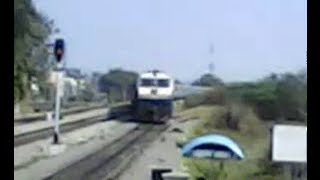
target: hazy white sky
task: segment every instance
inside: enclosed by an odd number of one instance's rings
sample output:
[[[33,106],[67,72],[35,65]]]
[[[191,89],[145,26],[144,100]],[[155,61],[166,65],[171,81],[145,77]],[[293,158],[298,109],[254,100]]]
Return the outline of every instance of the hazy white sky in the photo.
[[[54,20],[56,24],[60,29],[67,42],[67,66],[76,67],[86,71],[92,71],[97,70],[103,72],[115,67],[138,71],[143,71],[156,68],[165,71],[182,80],[187,81],[193,80],[208,71],[208,64],[214,61],[216,74],[226,81],[245,80],[251,80],[259,78],[271,72],[294,71],[302,67],[306,67],[307,19],[306,0],[177,0],[34,0],[36,6],[42,12]],[[210,44],[214,45],[214,54],[209,53]]]

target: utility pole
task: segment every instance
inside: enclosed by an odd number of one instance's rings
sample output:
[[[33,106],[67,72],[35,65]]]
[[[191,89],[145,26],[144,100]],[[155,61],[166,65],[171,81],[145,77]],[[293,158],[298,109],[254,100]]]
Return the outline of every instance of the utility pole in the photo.
[[[60,134],[59,128],[60,114],[60,109],[62,92],[62,88],[63,84],[62,84],[64,69],[64,63],[62,60],[64,56],[65,47],[64,40],[62,39],[57,39],[55,40],[54,49],[54,54],[56,59],[57,65],[56,71],[57,73],[57,78],[55,98],[55,119],[54,124],[55,122],[54,131],[53,144],[59,144],[60,140],[59,138]]]
[[[212,62],[210,63],[209,64],[209,73],[212,74],[213,74],[214,70],[214,63]],[[210,56],[214,57],[213,56],[214,52],[214,48],[213,44],[210,44],[209,51]]]
[[[209,73],[212,74],[213,74],[214,69],[214,65],[212,61],[209,65]]]

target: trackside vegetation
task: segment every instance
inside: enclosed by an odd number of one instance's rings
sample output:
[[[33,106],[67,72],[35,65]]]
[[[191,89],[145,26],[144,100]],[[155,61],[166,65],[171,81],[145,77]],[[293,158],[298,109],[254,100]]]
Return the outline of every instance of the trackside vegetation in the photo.
[[[244,150],[246,157],[245,161],[233,162],[225,162],[225,167],[222,172],[219,168],[219,163],[211,160],[184,159],[183,164],[191,175],[193,179],[201,178],[209,180],[220,179],[234,180],[245,179],[269,180],[286,179],[282,168],[279,164],[275,164],[270,161],[270,149],[269,144],[270,142],[269,125],[275,122],[279,122],[284,121],[289,122],[298,122],[306,125],[307,119],[307,78],[305,69],[295,73],[272,74],[255,82],[220,84],[216,86],[211,86],[212,90],[186,98],[183,108],[179,115],[186,118],[194,118],[198,120],[196,127],[192,128],[182,140],[178,140],[177,144],[181,147],[185,143],[191,139],[205,134],[216,133],[224,134],[234,139],[241,145]]]

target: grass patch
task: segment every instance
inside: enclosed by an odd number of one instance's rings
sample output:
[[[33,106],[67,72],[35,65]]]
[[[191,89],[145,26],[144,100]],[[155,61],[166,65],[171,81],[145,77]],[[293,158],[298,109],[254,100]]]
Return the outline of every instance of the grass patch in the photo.
[[[189,96],[185,99],[184,106],[185,109],[196,107],[200,105],[225,105],[227,100],[226,97],[225,89],[223,88],[218,88],[214,89],[211,89],[204,92],[205,93],[196,94]]]
[[[184,109],[183,105],[184,107],[184,103],[183,100],[179,100],[175,102],[174,103],[174,110],[175,114],[182,112]]]
[[[26,101],[22,101],[20,104],[20,113],[22,114],[29,113],[33,113],[34,112],[33,107],[30,105],[31,104]]]
[[[185,110],[178,113],[178,115],[185,118],[189,118],[204,119],[208,119],[209,117],[209,116],[208,112],[214,109],[215,107],[207,105],[207,107],[205,104],[204,106],[200,106]],[[219,106],[215,106],[218,108],[219,108]]]
[[[224,172],[219,171],[219,163],[214,161],[190,159],[183,159],[183,164],[187,168],[193,179],[197,177],[203,177],[209,180],[214,179],[238,180],[241,179],[281,179],[280,173],[271,173],[276,168],[271,168],[267,162],[266,153],[269,149],[269,140],[268,131],[263,124],[263,123],[254,113],[250,108],[236,104],[232,107],[220,106],[216,105],[212,106],[199,106],[179,113],[180,116],[188,118],[193,117],[197,117],[199,122],[197,126],[187,133],[186,137],[182,138],[177,141],[177,145],[181,147],[191,139],[202,135],[215,133],[218,134],[223,134],[230,137],[240,144],[241,147],[244,151],[246,158],[245,160],[237,162],[225,162]],[[238,118],[239,129],[235,129],[229,128],[225,121],[227,111],[231,111],[233,118]]]

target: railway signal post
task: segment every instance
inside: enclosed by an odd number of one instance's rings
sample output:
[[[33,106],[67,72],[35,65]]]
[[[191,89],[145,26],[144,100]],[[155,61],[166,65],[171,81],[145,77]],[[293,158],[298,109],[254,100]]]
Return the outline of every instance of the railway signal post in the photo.
[[[60,112],[61,98],[63,89],[61,88],[63,87],[62,80],[64,71],[63,60],[65,48],[65,44],[63,39],[57,39],[55,40],[54,49],[54,54],[57,64],[57,70],[56,68],[57,77],[55,101],[55,110],[54,121],[55,125],[54,128],[54,132],[53,143],[55,144],[59,144],[60,140],[59,138],[60,134],[59,128]]]

